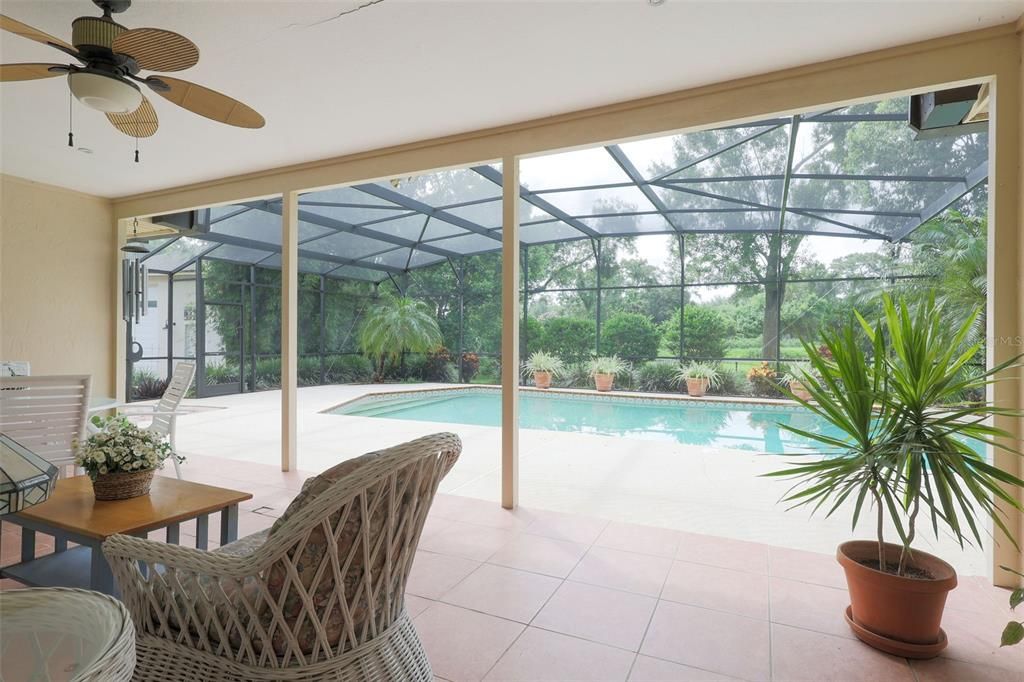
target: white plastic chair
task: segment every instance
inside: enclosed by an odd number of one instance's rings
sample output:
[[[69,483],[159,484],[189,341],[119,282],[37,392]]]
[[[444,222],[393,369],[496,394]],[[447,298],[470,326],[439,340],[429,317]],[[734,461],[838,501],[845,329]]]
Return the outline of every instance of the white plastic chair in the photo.
[[[130,406],[121,408],[121,413],[131,417],[142,416],[151,416],[153,420],[144,428],[160,437],[168,439],[173,450],[175,446],[176,419],[181,401],[190,387],[195,375],[195,364],[191,362],[180,362],[175,365],[174,371],[162,396],[156,405],[150,406]],[[172,458],[177,478],[182,479],[179,461]]]
[[[67,467],[75,463],[74,441],[85,436],[91,381],[89,375],[77,375],[55,376],[36,376],[0,377],[0,431],[58,467],[62,477]]]

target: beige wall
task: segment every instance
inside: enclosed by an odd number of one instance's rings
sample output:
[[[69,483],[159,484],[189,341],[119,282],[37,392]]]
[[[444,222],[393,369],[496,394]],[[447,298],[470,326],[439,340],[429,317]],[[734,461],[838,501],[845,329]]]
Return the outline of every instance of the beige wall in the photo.
[[[114,395],[116,328],[112,293],[116,288],[117,243],[111,204],[108,200],[0,174],[0,360],[29,360],[34,374],[91,374],[93,394]]]

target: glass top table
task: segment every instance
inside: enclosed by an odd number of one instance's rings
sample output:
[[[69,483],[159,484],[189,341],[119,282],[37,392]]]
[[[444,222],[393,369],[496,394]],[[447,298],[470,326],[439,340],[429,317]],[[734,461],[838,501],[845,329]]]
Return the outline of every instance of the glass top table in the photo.
[[[67,680],[78,682],[97,680],[130,681],[135,665],[135,648],[134,629],[128,612],[119,601],[100,593],[74,589],[50,588],[0,590],[0,680]]]

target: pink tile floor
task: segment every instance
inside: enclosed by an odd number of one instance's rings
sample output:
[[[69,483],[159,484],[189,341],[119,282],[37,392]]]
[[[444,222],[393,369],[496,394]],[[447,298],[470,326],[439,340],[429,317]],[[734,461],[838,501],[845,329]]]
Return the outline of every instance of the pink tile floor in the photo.
[[[1007,591],[991,587],[984,578],[966,577],[951,595],[943,624],[951,644],[941,657],[927,662],[909,661],[877,652],[855,640],[842,619],[847,600],[841,571],[832,556],[533,509],[502,510],[497,503],[443,494],[437,498],[423,535],[407,591],[407,602],[437,677],[442,680],[532,680],[699,681],[725,680],[929,682],[1024,682],[1024,646],[999,649],[999,635],[1008,618]],[[241,506],[240,533],[244,535],[270,526],[311,472],[282,473],[272,466],[194,455],[183,468],[188,480],[251,491],[255,498]],[[4,522],[0,565],[17,560],[20,534],[16,526]],[[188,527],[182,528],[182,544],[195,541]],[[2,580],[2,588],[18,587],[14,581]]]

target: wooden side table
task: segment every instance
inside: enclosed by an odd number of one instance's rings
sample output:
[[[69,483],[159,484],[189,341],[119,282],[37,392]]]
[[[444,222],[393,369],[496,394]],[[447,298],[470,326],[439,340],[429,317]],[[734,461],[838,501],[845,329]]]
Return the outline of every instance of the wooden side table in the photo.
[[[226,544],[238,538],[238,504],[253,497],[249,493],[155,475],[149,495],[126,500],[110,501],[95,501],[90,479],[84,475],[58,480],[55,490],[46,502],[4,517],[4,521],[22,526],[20,563],[3,568],[1,574],[31,586],[87,588],[108,594],[116,594],[113,576],[101,549],[102,542],[116,533],[144,537],[151,531],[165,529],[167,543],[180,544],[180,523],[196,519],[196,548],[206,550],[208,543],[210,514],[220,513],[220,544]],[[55,544],[55,553],[35,558],[35,536],[37,532],[53,535]],[[69,541],[79,546],[68,549]]]
[[[132,677],[136,661],[134,626],[124,605],[111,597],[96,592],[58,588],[0,590],[0,680],[70,680],[74,682],[128,682]]]

